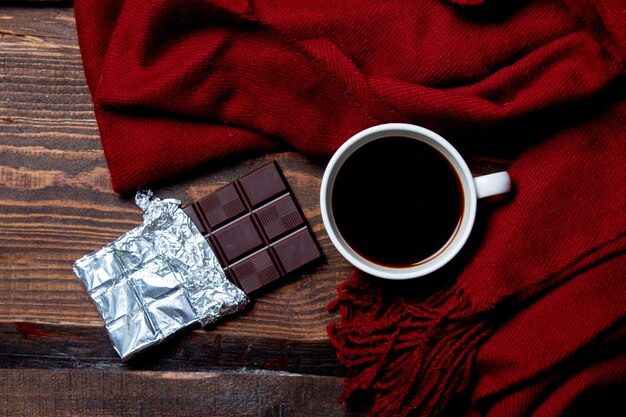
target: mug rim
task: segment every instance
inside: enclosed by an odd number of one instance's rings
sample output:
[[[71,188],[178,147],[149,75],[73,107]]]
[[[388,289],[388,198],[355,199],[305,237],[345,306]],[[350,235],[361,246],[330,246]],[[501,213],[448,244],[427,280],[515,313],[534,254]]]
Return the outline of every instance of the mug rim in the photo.
[[[456,149],[445,139],[433,131],[416,125],[401,123],[390,123],[374,126],[359,132],[342,144],[332,156],[324,172],[320,190],[320,209],[324,225],[333,245],[352,265],[369,274],[385,279],[400,280],[417,278],[431,273],[447,264],[464,246],[472,230],[475,218],[477,205],[477,196],[473,177],[465,161]],[[345,161],[359,148],[372,141],[393,136],[401,136],[419,140],[431,146],[440,152],[449,162],[457,174],[461,183],[464,201],[464,209],[458,226],[448,242],[437,253],[415,265],[404,267],[393,267],[380,265],[370,261],[356,252],[342,237],[332,217],[332,190],[337,173]]]

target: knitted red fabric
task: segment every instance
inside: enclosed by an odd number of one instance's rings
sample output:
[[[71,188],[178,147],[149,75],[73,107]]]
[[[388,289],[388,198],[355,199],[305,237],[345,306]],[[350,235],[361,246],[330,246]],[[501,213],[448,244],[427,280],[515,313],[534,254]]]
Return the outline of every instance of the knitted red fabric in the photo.
[[[114,188],[121,192],[186,170],[206,161],[246,150],[289,147],[311,155],[329,155],[353,133],[381,122],[410,122],[441,132],[465,153],[487,152],[516,158],[510,170],[517,189],[512,200],[494,205],[483,204],[472,242],[452,265],[429,279],[395,284],[357,275],[342,285],[335,306],[341,310],[341,322],[328,328],[340,361],[347,366],[346,395],[362,390],[373,393],[372,415],[436,415],[453,410],[479,416],[560,415],[585,406],[624,381],[624,329],[626,302],[626,199],[623,58],[626,54],[626,9],[618,0],[517,2],[466,0],[385,1],[381,0],[307,1],[285,0],[228,1],[182,0],[74,0],[80,46]]]

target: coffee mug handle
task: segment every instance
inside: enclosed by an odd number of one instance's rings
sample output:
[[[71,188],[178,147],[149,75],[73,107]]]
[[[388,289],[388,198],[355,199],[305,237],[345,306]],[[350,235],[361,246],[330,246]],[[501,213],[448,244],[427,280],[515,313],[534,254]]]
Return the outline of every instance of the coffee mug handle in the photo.
[[[509,175],[506,171],[498,172],[473,178],[475,185],[477,194],[477,198],[483,198],[505,193],[511,191],[511,179]]]

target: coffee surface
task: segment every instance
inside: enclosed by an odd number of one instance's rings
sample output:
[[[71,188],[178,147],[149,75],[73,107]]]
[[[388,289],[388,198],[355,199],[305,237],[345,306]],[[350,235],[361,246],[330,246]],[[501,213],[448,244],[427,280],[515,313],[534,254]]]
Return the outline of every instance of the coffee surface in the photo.
[[[344,163],[338,171],[331,197],[331,204],[338,231],[345,241],[361,256],[374,263],[390,267],[409,267],[425,260],[441,250],[454,234],[462,216],[464,201],[460,180],[451,164],[438,150],[418,140],[404,137],[389,137],[372,141],[355,151]]]

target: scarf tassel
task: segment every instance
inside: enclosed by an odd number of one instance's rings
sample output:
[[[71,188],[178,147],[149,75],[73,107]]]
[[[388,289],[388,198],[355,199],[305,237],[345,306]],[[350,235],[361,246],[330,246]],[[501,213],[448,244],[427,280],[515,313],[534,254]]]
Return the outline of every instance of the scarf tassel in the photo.
[[[473,314],[471,304],[458,285],[447,286],[428,296],[424,301],[417,304],[409,302],[404,296],[394,297],[383,297],[383,288],[372,277],[365,277],[358,270],[351,279],[340,285],[338,298],[328,306],[330,310],[340,309],[341,323],[331,323],[327,329],[331,343],[336,348],[339,361],[349,369],[345,381],[345,391],[338,401],[342,402],[358,391],[373,392],[375,396],[370,412],[370,416],[438,416],[454,396],[464,390],[469,385],[471,366],[481,344],[490,332],[490,328],[480,314]],[[393,299],[390,304],[383,304],[384,299]]]

